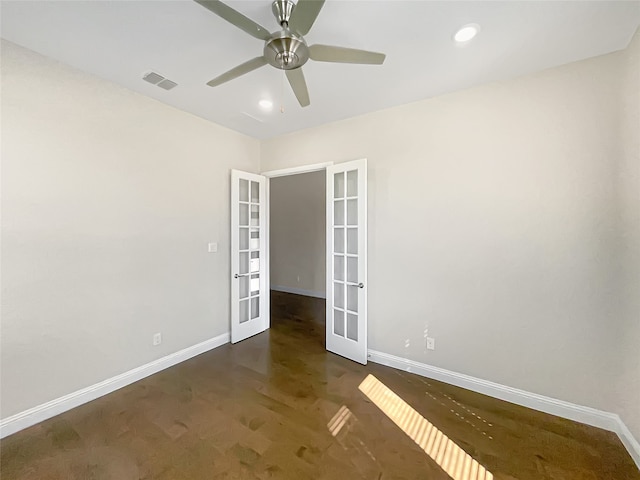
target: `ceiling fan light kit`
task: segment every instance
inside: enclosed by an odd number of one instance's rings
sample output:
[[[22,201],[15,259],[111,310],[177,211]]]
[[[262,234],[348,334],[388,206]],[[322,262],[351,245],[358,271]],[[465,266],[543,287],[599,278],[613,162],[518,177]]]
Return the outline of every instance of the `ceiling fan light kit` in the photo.
[[[208,82],[207,85],[214,87],[250,72],[267,64],[284,71],[291,87],[300,105],[304,107],[309,105],[310,101],[305,79],[301,67],[310,59],[316,61],[338,63],[381,65],[385,59],[385,55],[381,53],[327,45],[317,45],[308,46],[304,38],[311,28],[324,4],[324,0],[298,0],[297,4],[290,0],[275,0],[272,4],[272,11],[281,29],[272,33],[257,23],[218,0],[194,0],[199,4],[254,37],[264,41],[263,55],[252,59],[228,71]]]

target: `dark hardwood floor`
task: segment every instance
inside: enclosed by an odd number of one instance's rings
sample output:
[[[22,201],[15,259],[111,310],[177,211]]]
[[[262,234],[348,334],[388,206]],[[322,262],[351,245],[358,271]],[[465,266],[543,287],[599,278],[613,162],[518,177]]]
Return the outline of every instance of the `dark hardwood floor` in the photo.
[[[220,347],[66,413],[8,437],[1,442],[1,479],[111,480],[148,479],[170,480],[223,479],[445,479],[464,480],[513,479],[586,479],[639,480],[640,473],[614,434],[528,409],[428,379],[373,364],[362,366],[324,351],[324,301],[281,293],[272,293],[272,329],[238,344]]]

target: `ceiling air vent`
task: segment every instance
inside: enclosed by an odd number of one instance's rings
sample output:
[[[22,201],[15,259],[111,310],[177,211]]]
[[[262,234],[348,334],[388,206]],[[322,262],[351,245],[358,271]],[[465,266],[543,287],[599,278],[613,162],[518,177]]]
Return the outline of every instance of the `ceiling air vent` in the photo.
[[[170,90],[178,85],[176,83],[168,79],[164,79],[157,84],[157,86],[166,90]]]
[[[146,73],[143,77],[144,80],[155,85],[159,83],[161,81],[165,78],[155,72]]]
[[[143,80],[155,85],[166,90],[170,90],[178,85],[174,82],[154,72],[150,72],[143,75]]]

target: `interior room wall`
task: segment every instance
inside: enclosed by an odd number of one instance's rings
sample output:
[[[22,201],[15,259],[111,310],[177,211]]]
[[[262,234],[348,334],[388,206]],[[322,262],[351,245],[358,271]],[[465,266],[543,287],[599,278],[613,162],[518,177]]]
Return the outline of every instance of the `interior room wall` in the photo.
[[[259,172],[259,142],[9,43],[2,41],[2,280],[1,401],[3,418],[77,390],[229,331],[229,172],[231,168]],[[219,242],[218,253],[207,253],[207,242]],[[152,347],[152,335],[161,331],[162,344]]]
[[[326,273],[326,246],[325,227],[326,223],[325,188],[325,171],[314,172],[280,177],[270,179],[270,272],[272,289],[286,291],[324,298],[326,289],[325,283]]]
[[[333,160],[337,162],[366,157],[369,163],[369,206],[369,348],[570,402],[616,412],[619,406],[618,394],[611,381],[619,372],[618,350],[623,322],[618,279],[619,234],[616,159],[620,154],[620,84],[626,52],[618,52],[514,79],[454,93],[286,135],[260,144],[263,171]],[[425,350],[424,331],[436,339],[436,351]]]
[[[618,174],[620,204],[621,236],[620,234],[621,254],[620,258],[622,303],[624,307],[624,325],[619,329],[621,336],[618,351],[621,355],[620,375],[613,377],[618,379],[617,394],[619,405],[616,410],[634,435],[640,442],[640,31],[637,31],[625,54],[625,60],[623,80],[621,91],[621,151]]]
[[[229,168],[263,171],[331,160],[369,159],[369,266],[370,348],[580,404],[618,413],[640,440],[640,294],[639,79],[638,36],[625,51],[288,135],[261,143],[2,41],[2,330],[1,334],[2,418],[229,331]],[[437,350],[427,352],[422,341],[425,329],[437,339]],[[157,330],[163,333],[163,344],[152,348],[151,337]],[[219,241],[217,254],[205,253],[209,241]]]

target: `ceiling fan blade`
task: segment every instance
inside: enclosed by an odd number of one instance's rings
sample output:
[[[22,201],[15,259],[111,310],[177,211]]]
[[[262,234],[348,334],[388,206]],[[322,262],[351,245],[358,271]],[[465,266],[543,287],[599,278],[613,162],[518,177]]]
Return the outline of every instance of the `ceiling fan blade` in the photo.
[[[309,47],[310,58],[316,61],[342,63],[382,65],[387,55],[380,53],[343,47],[316,44]]]
[[[262,56],[250,60],[228,71],[208,82],[207,83],[208,86],[214,87],[236,78],[250,72],[267,64],[266,59]]]
[[[301,68],[290,70],[286,70],[286,75],[294,93],[298,100],[300,105],[303,107],[310,105],[310,101],[307,87],[305,79]]]
[[[256,38],[263,40],[270,38],[270,32],[260,25],[222,2],[218,0],[193,0],[222,18],[237,27]]]
[[[299,0],[294,8],[289,21],[289,27],[301,35],[306,35],[311,28],[324,4],[325,0]]]

